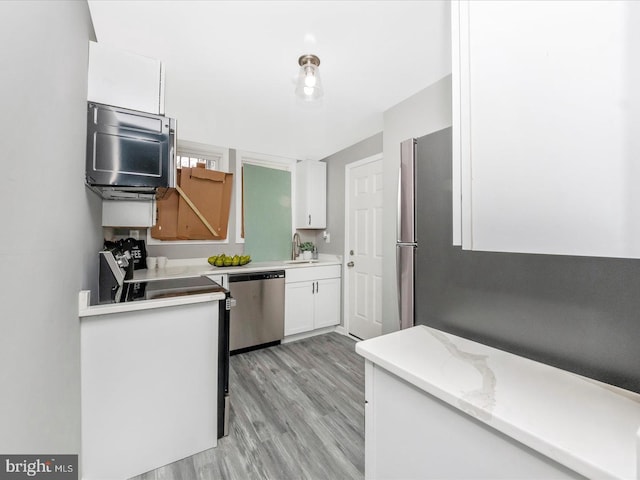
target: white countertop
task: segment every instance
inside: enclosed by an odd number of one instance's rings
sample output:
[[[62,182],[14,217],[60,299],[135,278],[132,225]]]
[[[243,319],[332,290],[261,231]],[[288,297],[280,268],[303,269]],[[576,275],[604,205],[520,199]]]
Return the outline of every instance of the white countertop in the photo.
[[[166,267],[153,269],[154,270],[142,269],[134,271],[133,282],[144,281],[151,281],[172,278],[186,278],[207,275],[232,274],[247,273],[275,270],[283,270],[295,268],[307,268],[315,266],[332,265],[341,265],[341,261],[338,257],[332,256],[321,256],[318,261],[289,263],[285,261],[253,262],[243,266],[233,267],[217,267],[209,265],[206,258],[202,259],[168,260]]]
[[[329,255],[321,255],[319,260],[288,262],[279,261],[265,262],[252,262],[244,266],[236,267],[215,267],[208,264],[206,258],[175,260],[169,259],[166,267],[151,270],[141,269],[134,271],[134,278],[129,282],[138,282],[171,279],[199,277],[206,275],[212,275],[246,273],[274,270],[283,270],[297,268],[307,268],[317,266],[341,265],[340,257]],[[225,298],[223,293],[214,293],[182,296],[144,301],[128,302],[113,304],[90,305],[90,291],[80,291],[79,296],[79,317],[85,317],[166,307],[221,300]]]
[[[640,395],[465,339],[424,326],[411,328],[357,343],[356,351],[365,358],[408,382],[550,458],[589,478],[640,479]]]
[[[217,301],[225,299],[225,293],[206,293],[180,296],[158,299],[106,304],[90,305],[90,291],[86,290],[79,292],[78,303],[78,309],[80,318],[144,310],[207,302]]]

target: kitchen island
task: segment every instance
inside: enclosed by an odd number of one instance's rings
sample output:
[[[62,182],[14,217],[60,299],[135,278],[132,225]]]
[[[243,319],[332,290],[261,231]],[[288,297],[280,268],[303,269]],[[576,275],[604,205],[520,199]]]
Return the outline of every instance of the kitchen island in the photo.
[[[219,317],[218,302],[225,299],[225,294],[217,292],[104,305],[89,305],[89,291],[82,291],[79,297],[79,310],[81,339],[82,479],[128,478],[217,446],[218,345]]]
[[[388,478],[420,479],[437,478],[597,478],[638,479],[640,470],[640,395],[424,326],[417,326],[356,344],[356,351],[365,358],[365,475],[367,479]]]

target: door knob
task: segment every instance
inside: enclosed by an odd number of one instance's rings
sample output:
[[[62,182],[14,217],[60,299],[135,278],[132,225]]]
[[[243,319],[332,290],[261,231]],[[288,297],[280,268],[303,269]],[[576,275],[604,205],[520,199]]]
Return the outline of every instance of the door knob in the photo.
[[[347,263],[347,267],[354,267],[355,265],[353,261],[351,261]]]

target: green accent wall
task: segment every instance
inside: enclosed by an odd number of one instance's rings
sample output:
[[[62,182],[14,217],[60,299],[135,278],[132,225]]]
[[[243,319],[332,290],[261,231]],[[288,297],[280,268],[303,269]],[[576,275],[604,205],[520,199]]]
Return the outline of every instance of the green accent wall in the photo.
[[[268,261],[289,259],[291,255],[292,227],[291,194],[291,173],[287,171],[246,164],[243,167],[244,198],[245,253],[250,254],[253,261]]]

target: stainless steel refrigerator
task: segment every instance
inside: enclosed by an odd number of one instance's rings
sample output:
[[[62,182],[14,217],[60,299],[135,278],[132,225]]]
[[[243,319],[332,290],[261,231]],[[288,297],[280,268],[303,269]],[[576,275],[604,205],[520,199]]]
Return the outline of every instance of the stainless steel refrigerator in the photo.
[[[417,139],[413,138],[401,143],[401,156],[399,176],[397,226],[396,260],[400,329],[412,327],[417,323],[425,323],[426,319],[416,319],[416,297],[423,291],[430,280],[429,275],[437,275],[437,272],[430,271],[426,264],[421,262],[421,249],[431,248],[425,243],[421,244],[421,232],[429,228],[430,216],[434,209],[442,210],[439,205],[427,205],[427,190],[429,184],[433,185],[433,174],[444,166],[451,168],[451,128],[447,128]]]

